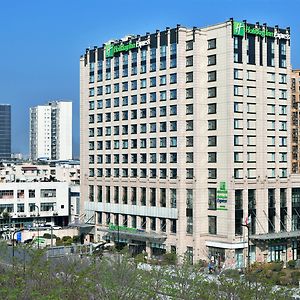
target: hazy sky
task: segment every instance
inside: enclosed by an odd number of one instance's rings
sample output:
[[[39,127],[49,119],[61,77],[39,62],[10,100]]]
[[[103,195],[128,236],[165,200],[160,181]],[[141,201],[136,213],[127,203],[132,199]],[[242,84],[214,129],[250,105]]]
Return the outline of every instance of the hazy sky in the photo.
[[[290,26],[291,30],[292,64],[293,68],[300,68],[300,0],[279,1],[275,0],[250,0],[246,1],[228,0],[186,0],[182,1],[156,0],[116,0],[112,1],[98,0],[20,0],[8,1],[0,0],[0,34],[1,38],[0,49],[0,103],[7,103],[12,105],[12,148],[13,152],[29,153],[29,107],[34,105],[43,104],[50,100],[64,99],[73,100],[73,142],[75,155],[79,154],[79,59],[87,47],[99,46],[111,38],[120,38],[128,34],[143,34],[179,24],[190,27],[195,26],[201,27],[225,21],[232,17],[238,20],[246,20],[251,23],[258,21],[272,26],[277,25],[284,28]]]

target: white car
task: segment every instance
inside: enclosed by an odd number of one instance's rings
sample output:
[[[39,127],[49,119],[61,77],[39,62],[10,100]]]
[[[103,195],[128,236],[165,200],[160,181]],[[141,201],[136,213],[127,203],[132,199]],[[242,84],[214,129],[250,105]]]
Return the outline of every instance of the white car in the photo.
[[[53,228],[53,230],[58,230],[63,228],[60,226],[55,225],[51,228]]]

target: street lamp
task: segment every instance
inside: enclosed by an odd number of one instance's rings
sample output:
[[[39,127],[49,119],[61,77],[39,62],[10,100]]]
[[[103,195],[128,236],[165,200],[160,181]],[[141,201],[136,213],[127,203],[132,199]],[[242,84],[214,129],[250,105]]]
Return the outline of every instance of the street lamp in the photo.
[[[39,220],[37,223],[38,227],[37,228],[37,232],[38,246],[38,250],[39,248]],[[37,208],[38,211],[38,215],[37,215],[39,218],[39,207],[35,204],[33,204],[33,207]]]

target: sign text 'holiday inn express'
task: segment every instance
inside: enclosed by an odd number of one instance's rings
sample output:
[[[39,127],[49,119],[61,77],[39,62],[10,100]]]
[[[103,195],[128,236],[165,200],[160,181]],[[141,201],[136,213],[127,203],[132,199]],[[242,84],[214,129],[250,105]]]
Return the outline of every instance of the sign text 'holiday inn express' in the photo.
[[[107,58],[112,57],[117,53],[124,52],[126,52],[132,49],[139,48],[149,44],[149,41],[147,40],[143,41],[137,41],[133,42],[129,41],[129,43],[125,44],[109,44],[105,45],[105,54]]]
[[[234,21],[233,24],[233,35],[238,36],[245,36],[245,34],[250,34],[265,37],[271,37],[276,38],[289,40],[291,36],[287,33],[283,33],[274,28],[269,29],[269,28],[260,26],[256,27],[255,25],[251,25],[243,22]]]

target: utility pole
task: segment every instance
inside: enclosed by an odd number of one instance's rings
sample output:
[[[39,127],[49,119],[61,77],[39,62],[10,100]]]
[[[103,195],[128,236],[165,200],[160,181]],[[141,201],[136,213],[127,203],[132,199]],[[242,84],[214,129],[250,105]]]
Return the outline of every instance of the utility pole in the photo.
[[[248,232],[247,239],[247,247],[248,245],[247,249],[248,247],[247,258],[247,269],[249,272],[250,268],[250,224],[248,223],[244,224],[242,224],[242,226],[247,228],[247,234]]]
[[[37,226],[38,224],[37,231],[38,245],[38,250],[39,248],[39,241],[40,243],[39,239],[40,241],[39,232],[39,222],[38,218],[37,219]],[[36,209],[37,207],[38,213],[38,215],[36,216],[39,217],[39,208],[35,203],[34,206]]]

